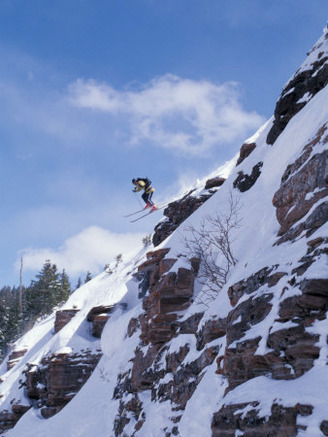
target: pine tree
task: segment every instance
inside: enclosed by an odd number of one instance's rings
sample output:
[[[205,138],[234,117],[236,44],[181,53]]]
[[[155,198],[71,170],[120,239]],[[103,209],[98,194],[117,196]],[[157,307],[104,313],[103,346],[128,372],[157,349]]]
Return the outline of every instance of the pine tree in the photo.
[[[71,293],[71,285],[69,281],[69,278],[65,271],[66,270],[63,270],[60,276],[60,291],[58,295],[57,296],[57,303],[62,303],[66,301]]]
[[[84,284],[85,283],[89,282],[92,278],[91,273],[88,271],[84,280]]]
[[[57,270],[56,265],[50,263],[50,261],[46,261],[41,271],[31,283],[29,287],[23,287],[20,283],[20,287],[12,287],[6,286],[0,289],[0,361],[4,358],[10,344],[15,341],[28,329],[32,326],[36,319],[43,315],[50,314],[56,305],[63,303],[67,300],[71,292],[71,287],[68,276],[64,269],[61,274]],[[19,299],[22,295],[22,301]]]
[[[70,286],[68,278],[64,270],[62,274],[58,273],[57,268],[55,264],[51,264],[49,260],[47,260],[44,265],[42,271],[36,276],[37,280],[32,281],[27,293],[27,309],[30,315],[36,316],[50,314],[54,307],[58,304],[64,302],[68,298],[70,291]]]
[[[75,290],[74,291],[80,288],[82,284],[82,281],[80,277],[78,279],[77,285],[76,283]]]
[[[18,338],[20,333],[20,326],[19,301],[19,296],[18,289],[6,286],[1,289],[0,294],[0,355],[2,359],[7,351],[8,347],[10,343]]]

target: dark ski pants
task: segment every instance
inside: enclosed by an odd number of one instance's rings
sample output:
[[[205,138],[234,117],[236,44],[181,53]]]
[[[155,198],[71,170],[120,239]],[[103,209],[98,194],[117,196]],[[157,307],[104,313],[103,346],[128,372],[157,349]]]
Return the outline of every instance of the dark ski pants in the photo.
[[[149,193],[144,192],[142,195],[142,199],[143,199],[145,203],[149,203],[150,205],[154,205],[154,202],[150,199],[152,199],[153,192],[149,192]]]

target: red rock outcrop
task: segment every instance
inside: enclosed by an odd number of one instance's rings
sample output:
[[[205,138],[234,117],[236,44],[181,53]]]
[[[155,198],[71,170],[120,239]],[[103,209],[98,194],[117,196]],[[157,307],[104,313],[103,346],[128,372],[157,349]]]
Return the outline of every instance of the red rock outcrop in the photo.
[[[11,404],[11,410],[4,410],[0,412],[0,434],[2,434],[15,426],[18,421],[22,416],[27,411],[31,408],[31,405],[23,405],[13,400]]]
[[[55,333],[59,332],[65,325],[69,323],[79,310],[77,309],[67,309],[63,310],[60,310],[56,312],[55,326]]]
[[[110,314],[115,310],[115,305],[99,305],[101,306],[94,307],[90,310],[87,316],[87,321],[91,323],[91,332],[94,337],[101,338],[102,333],[105,326],[110,317]]]
[[[302,155],[292,164],[291,163],[283,174],[281,186],[275,194],[273,198],[273,204],[276,208],[276,213],[278,221],[280,225],[278,244],[296,239],[303,231],[308,238],[328,220],[328,201],[320,201],[328,196],[328,175],[327,170],[328,154],[327,150],[320,152],[320,147],[328,143],[327,124],[324,124],[318,131],[314,138],[304,147]],[[318,153],[313,154],[313,150],[315,146]]]
[[[87,321],[89,322],[93,322],[96,316],[100,315],[101,314],[108,314],[112,313],[115,307],[115,305],[100,305],[96,307],[93,307],[89,312],[87,316]]]
[[[7,365],[7,369],[9,370],[15,366],[25,354],[26,354],[27,350],[25,347],[24,349],[16,350],[12,351],[9,356],[8,358]]]
[[[131,371],[120,378],[114,395],[116,399],[121,399],[121,411],[115,422],[115,428],[117,435],[123,432],[128,420],[129,406],[123,401],[124,391],[133,394],[135,403],[140,407],[138,392],[151,389],[152,400],[162,402],[166,400],[173,402],[174,411],[183,410],[194,392],[203,376],[202,371],[214,361],[219,351],[218,346],[206,347],[207,342],[221,335],[222,330],[214,323],[203,330],[200,339],[202,351],[196,359],[184,365],[183,363],[190,349],[187,344],[181,347],[177,352],[167,353],[167,343],[174,337],[178,335],[191,334],[197,335],[198,327],[204,313],[198,313],[180,322],[182,311],[189,306],[193,298],[195,269],[179,268],[176,273],[167,271],[174,265],[175,259],[165,258],[169,250],[159,250],[148,254],[148,260],[139,267],[139,274],[147,271],[148,277],[149,294],[143,299],[143,307],[144,311],[138,319],[131,319],[128,329],[128,336],[139,335],[140,339],[140,348],[136,348]],[[143,423],[138,409],[135,430],[140,429]],[[172,414],[172,423],[178,423],[180,416]],[[164,383],[163,378],[170,376]],[[173,429],[177,430],[177,426],[173,425]],[[196,267],[198,262],[193,260]]]
[[[105,314],[99,314],[94,317],[92,323],[92,329],[91,331],[93,336],[97,338],[101,338],[102,333],[105,326],[110,317],[109,315],[104,313]]]
[[[277,218],[281,226],[279,233],[280,236],[286,234],[299,220],[303,218],[318,201],[328,195],[328,175],[327,171],[328,151],[325,151],[319,154],[315,154],[302,165],[301,169],[288,177],[274,196],[273,203],[277,210]],[[312,221],[308,216],[307,223],[294,229],[280,242],[296,238],[304,229],[308,230],[308,235],[311,235],[316,228],[322,226],[326,221],[328,216],[323,213],[321,219],[319,210],[315,210],[311,213]],[[315,221],[319,222],[314,227]]]
[[[34,365],[28,365],[25,372],[26,378],[26,391],[29,398],[38,400],[38,404],[41,409],[43,417],[47,418],[52,416],[58,412],[71,400],[84,384],[91,374],[98,363],[102,355],[100,351],[96,354],[89,351],[79,352],[81,353],[62,353],[54,354],[44,357],[38,366]]]
[[[147,253],[148,260],[138,267],[138,272],[143,274],[149,288],[149,295],[144,298],[143,305],[145,312],[139,319],[139,324],[141,327],[141,333],[140,337],[144,344],[161,344],[170,340],[175,334],[178,327],[178,317],[177,312],[187,308],[190,304],[193,293],[194,271],[183,268],[179,268],[177,273],[173,272],[167,273],[177,260],[164,257],[170,249],[168,249]]]
[[[228,289],[228,295],[232,306],[236,305],[241,297],[245,294],[250,294],[258,290],[262,286],[266,284],[271,287],[277,284],[281,278],[287,274],[287,273],[276,271],[279,266],[273,266],[269,268],[267,267],[260,270],[249,277],[240,281],[233,285]]]
[[[266,436],[279,437],[290,437],[298,435],[298,431],[304,431],[304,426],[297,424],[298,416],[307,416],[311,414],[313,409],[310,405],[297,404],[293,407],[285,407],[277,403],[273,404],[271,408],[271,415],[262,417],[259,412],[258,402],[250,402],[241,404],[225,405],[215,414],[212,423],[212,437],[234,437],[237,431],[242,435],[246,437],[262,437]]]
[[[155,227],[155,231],[153,237],[153,242],[154,246],[158,246],[162,242],[170,235],[174,232],[175,229],[205,202],[214,194],[215,190],[208,190],[207,193],[196,196],[191,195],[195,191],[192,190],[180,200],[170,203],[164,211],[164,214],[167,218],[167,220],[161,222]]]

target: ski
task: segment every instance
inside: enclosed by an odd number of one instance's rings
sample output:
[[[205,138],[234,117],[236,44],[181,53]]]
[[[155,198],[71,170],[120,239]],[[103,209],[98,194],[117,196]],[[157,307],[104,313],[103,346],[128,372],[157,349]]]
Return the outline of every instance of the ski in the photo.
[[[145,211],[145,208],[142,208],[144,209],[140,210],[130,213],[126,215],[123,216],[125,217],[129,217],[140,213]]]
[[[142,210],[136,211],[123,216],[127,218],[137,214],[139,214],[143,212],[145,212],[148,211],[146,212],[148,213],[143,215],[147,215],[151,212],[149,210],[147,211],[147,209],[143,208]],[[163,205],[165,206],[160,206],[155,210],[164,208],[168,205]]]
[[[156,209],[152,211],[149,211],[145,214],[133,220],[130,220],[130,223],[133,223],[153,213],[166,207],[166,205],[159,207]]]
[[[149,215],[158,210],[157,208],[156,210],[147,212],[147,213],[133,220],[130,220],[130,223],[133,223]]]

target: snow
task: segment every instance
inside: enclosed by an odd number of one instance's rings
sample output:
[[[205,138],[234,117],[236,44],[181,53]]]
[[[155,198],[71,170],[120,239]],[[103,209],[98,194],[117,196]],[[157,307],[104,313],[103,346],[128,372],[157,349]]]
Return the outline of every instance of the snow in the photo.
[[[44,420],[37,409],[31,408],[5,436],[14,437],[67,437],[112,436],[114,422],[120,402],[113,397],[118,375],[130,371],[135,349],[140,347],[138,335],[128,336],[127,330],[130,319],[142,313],[142,301],[138,297],[138,282],[134,276],[140,263],[146,260],[146,251],[155,249],[151,246],[123,256],[123,262],[113,269],[112,275],[104,272],[73,293],[63,309],[75,308],[80,310],[60,332],[54,333],[54,314],[40,321],[15,344],[15,350],[27,348],[27,353],[10,371],[6,371],[6,360],[1,366],[1,409],[10,408],[10,401],[14,398],[24,404],[28,403],[19,381],[27,363],[38,364],[45,354],[72,353],[87,349],[93,352],[101,350],[103,355],[96,369],[80,391],[59,414],[50,419]],[[171,271],[187,266],[185,241],[190,237],[190,228],[198,229],[205,217],[228,213],[228,198],[232,192],[240,199],[241,227],[233,230],[232,247],[237,262],[227,283],[208,307],[202,303],[202,286],[197,283],[198,299],[182,314],[184,320],[196,312],[205,311],[199,329],[212,317],[225,318],[232,309],[227,293],[229,286],[250,276],[264,267],[279,265],[279,271],[289,274],[299,263],[299,254],[306,254],[306,238],[301,238],[292,244],[275,245],[279,226],[272,200],[281,183],[281,178],[287,166],[296,160],[305,146],[328,119],[328,86],[314,96],[291,121],[272,146],[267,145],[266,136],[272,125],[272,118],[245,142],[256,142],[257,146],[249,157],[235,168],[238,155],[203,180],[198,181],[194,195],[201,195],[206,179],[219,175],[228,178],[212,197],[185,221],[182,226],[157,248],[171,247],[170,256],[180,256]],[[226,394],[227,380],[216,373],[217,365],[215,361],[203,371],[203,376],[194,396],[189,400],[184,411],[177,411],[176,416],[183,414],[178,426],[182,437],[195,436],[209,437],[212,433],[210,427],[212,415],[225,404],[258,401],[260,416],[270,415],[272,402],[278,402],[286,406],[293,406],[298,403],[314,405],[313,414],[298,419],[299,424],[307,426],[307,432],[300,431],[299,435],[315,437],[321,435],[319,428],[321,421],[327,418],[326,411],[328,387],[327,348],[328,320],[314,322],[307,332],[319,334],[320,355],[313,368],[301,377],[294,380],[278,381],[263,376],[249,380]],[[276,287],[261,286],[251,297],[255,298],[272,292],[271,311],[265,319],[248,330],[242,340],[260,337],[257,353],[264,354],[268,352],[266,341],[269,333],[295,326],[292,322],[282,323],[276,320],[280,301],[301,292],[296,288],[289,287],[287,276],[281,278]],[[153,402],[149,391],[138,393],[146,415],[146,420],[137,437],[163,436],[173,414],[170,402]],[[91,308],[101,305],[113,305],[122,302],[111,314],[100,339],[92,338],[86,317]],[[232,187],[239,171],[249,174],[254,166],[261,160],[263,164],[261,176],[253,187],[245,193],[240,193]],[[170,354],[188,343],[190,350],[182,364],[194,361],[203,353],[196,350],[195,336],[188,334],[175,337],[168,345]],[[323,256],[317,258],[307,272],[307,279],[328,277],[327,261]],[[305,71],[317,57],[319,51],[327,51],[328,40],[323,37],[300,68]],[[126,435],[132,435],[135,421],[132,417],[125,430]],[[311,238],[327,235],[327,225],[320,228]],[[210,343],[224,349],[226,342],[225,337]],[[249,294],[240,300],[249,299]],[[247,414],[249,406],[242,413]],[[170,379],[169,373],[164,382]]]

